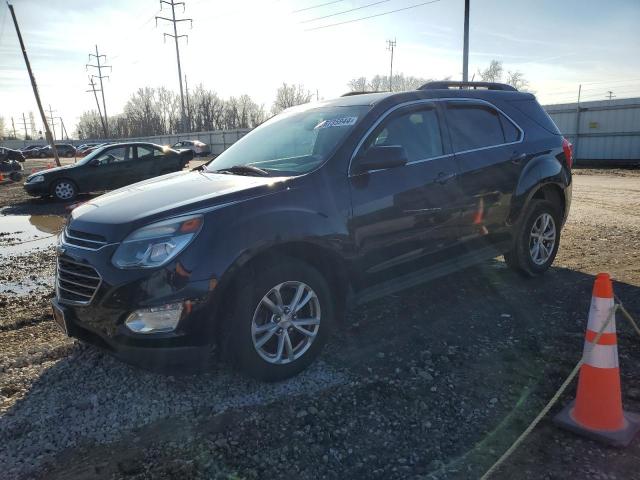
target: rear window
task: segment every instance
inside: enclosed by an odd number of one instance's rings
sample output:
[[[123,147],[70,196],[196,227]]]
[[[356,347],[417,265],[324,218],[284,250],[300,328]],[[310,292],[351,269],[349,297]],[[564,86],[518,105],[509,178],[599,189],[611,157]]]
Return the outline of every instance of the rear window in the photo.
[[[505,139],[499,115],[497,111],[484,105],[462,104],[451,103],[447,105],[447,117],[454,151],[458,152],[491,146],[498,145],[505,143]]]
[[[531,99],[527,100],[518,100],[509,102],[509,104],[517,109],[530,119],[549,132],[556,135],[561,135],[561,133],[551,118],[535,99]]]

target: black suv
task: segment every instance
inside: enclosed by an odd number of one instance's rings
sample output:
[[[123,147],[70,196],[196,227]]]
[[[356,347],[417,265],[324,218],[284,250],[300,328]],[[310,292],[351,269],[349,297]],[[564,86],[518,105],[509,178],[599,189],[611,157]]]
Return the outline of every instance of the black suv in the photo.
[[[509,266],[531,276],[546,272],[555,258],[571,199],[571,147],[532,95],[501,84],[438,83],[409,92],[349,95],[333,100],[291,108],[261,125],[209,163],[190,172],[173,173],[106,194],[75,209],[60,239],[53,317],[71,336],[99,345],[126,360],[154,368],[187,361],[197,364],[211,353],[211,345],[246,372],[264,380],[277,380],[296,374],[311,363],[346,308],[503,254]]]

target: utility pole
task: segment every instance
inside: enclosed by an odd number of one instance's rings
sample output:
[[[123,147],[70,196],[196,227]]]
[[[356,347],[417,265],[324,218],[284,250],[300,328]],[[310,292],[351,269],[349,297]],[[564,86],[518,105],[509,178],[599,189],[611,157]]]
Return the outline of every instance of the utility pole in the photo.
[[[13,133],[14,140],[15,139],[17,139],[17,136],[14,122],[14,118],[12,116],[11,118]]]
[[[573,147],[573,153],[574,159],[577,158],[577,154],[579,141],[580,129],[580,116],[581,108],[580,110],[581,90],[581,85],[580,83],[578,91],[577,103],[576,114],[576,130],[574,142]]]
[[[61,139],[64,139],[69,140],[68,132],[66,130],[62,117],[55,117],[60,120],[61,128],[61,135],[63,138]]]
[[[30,78],[34,94],[45,129],[46,140],[52,145],[55,161],[57,166],[61,166],[57,151],[49,129],[44,110],[42,106],[37,87],[36,81],[31,68],[25,46],[21,34],[15,13],[13,6],[14,5],[8,4],[21,48],[25,62]]]
[[[108,136],[108,120],[103,84],[103,78],[109,78],[109,76],[102,75],[102,68],[108,68],[112,71],[112,66],[108,65],[101,65],[101,58],[104,58],[106,62],[106,55],[102,54],[103,55],[99,54],[98,47],[99,46],[95,45],[96,54],[89,54],[89,62],[93,56],[96,60],[96,64],[86,64],[85,68],[87,69],[90,67],[98,69],[98,75],[92,75],[92,77],[98,78],[100,82],[100,90],[102,98],[104,117],[104,122],[105,138],[109,137]]]
[[[29,111],[29,121],[30,125],[31,137],[32,140],[36,138],[37,136],[37,132],[35,124],[35,120],[33,112]]]
[[[23,111],[22,116],[23,121],[21,122],[24,129],[24,136],[26,142],[28,136],[27,129],[27,125],[26,118],[24,113]]]
[[[101,91],[100,90],[96,90],[96,85],[94,81],[92,76],[90,76],[89,79],[90,81],[89,86],[91,86],[92,90],[88,90],[85,92],[93,92],[101,122],[105,140],[107,137],[107,127],[105,121],[105,119],[103,118],[100,106],[97,95],[97,91]]]
[[[53,139],[55,143],[56,137],[55,127],[53,113],[54,112],[51,108],[51,105],[49,103],[49,117],[51,124],[53,132]]]
[[[390,93],[392,90],[393,68],[393,63],[394,51],[396,44],[396,40],[395,37],[393,41],[387,39],[387,50],[391,51],[390,58],[390,68],[389,85],[389,89]]]
[[[191,132],[191,112],[189,102],[189,93],[187,79],[186,73],[184,77],[185,81],[186,102],[187,120],[187,127],[188,125],[187,131]]]
[[[470,0],[465,0],[465,6],[464,29],[463,54],[463,82],[468,82],[468,68],[469,46],[469,22],[470,4]]]
[[[175,44],[179,81],[181,100],[181,120],[183,131],[185,127],[185,104],[182,81],[182,74],[180,61],[179,44],[179,38],[183,37],[187,38],[188,43],[188,35],[178,35],[177,30],[177,23],[180,22],[189,21],[192,27],[193,20],[189,18],[176,19],[175,12],[175,6],[179,5],[183,5],[183,13],[185,10],[185,2],[176,2],[173,0],[169,1],[165,0],[160,0],[161,11],[164,3],[171,6],[172,16],[171,18],[156,16],[156,28],[158,19],[164,20],[172,23],[174,34],[163,33],[163,39],[166,41],[167,36],[174,38]]]
[[[609,100],[613,100],[611,99],[615,97],[615,95],[613,93],[613,91],[607,91],[607,95]]]

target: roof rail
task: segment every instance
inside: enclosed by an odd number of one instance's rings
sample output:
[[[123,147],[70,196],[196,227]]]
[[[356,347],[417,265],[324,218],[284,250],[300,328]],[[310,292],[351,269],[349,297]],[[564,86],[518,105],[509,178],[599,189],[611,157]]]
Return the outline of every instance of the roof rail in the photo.
[[[453,88],[464,89],[485,89],[490,90],[513,91],[517,91],[517,89],[510,85],[501,83],[489,82],[475,82],[453,81],[435,81],[433,82],[429,82],[419,87],[418,90],[447,89]]]
[[[358,95],[376,93],[382,93],[379,91],[350,91],[340,96],[342,97],[353,96]]]

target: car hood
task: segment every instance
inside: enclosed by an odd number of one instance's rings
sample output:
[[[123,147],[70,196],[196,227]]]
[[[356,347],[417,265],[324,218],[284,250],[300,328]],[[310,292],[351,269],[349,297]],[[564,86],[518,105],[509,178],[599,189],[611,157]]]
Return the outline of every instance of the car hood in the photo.
[[[111,241],[119,241],[134,229],[154,221],[168,217],[207,209],[273,193],[283,189],[288,177],[259,177],[208,173],[199,171],[177,172],[134,184],[95,198],[73,210],[71,228],[85,232],[99,234]]]
[[[66,170],[71,168],[75,168],[79,166],[80,165],[72,164],[68,164],[70,165],[65,165],[60,167],[56,167],[47,169],[40,170],[30,175],[29,175],[28,179],[39,175],[43,175],[52,174],[57,172]]]

